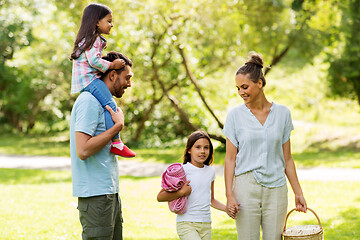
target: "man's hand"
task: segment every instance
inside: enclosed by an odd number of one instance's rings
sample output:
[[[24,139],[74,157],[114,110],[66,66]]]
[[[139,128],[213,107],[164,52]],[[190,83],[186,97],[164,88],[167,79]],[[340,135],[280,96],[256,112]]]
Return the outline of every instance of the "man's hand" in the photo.
[[[106,105],[106,109],[109,111],[114,122],[114,126],[118,127],[120,132],[123,128],[124,124],[124,115],[122,111],[118,106],[117,111],[118,112],[114,112],[110,106]]]

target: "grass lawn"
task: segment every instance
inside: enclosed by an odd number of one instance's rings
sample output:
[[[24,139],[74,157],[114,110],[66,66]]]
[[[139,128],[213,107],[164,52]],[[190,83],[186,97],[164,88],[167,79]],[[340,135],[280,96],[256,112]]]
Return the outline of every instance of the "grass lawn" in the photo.
[[[293,156],[296,163],[297,167],[329,167],[352,168],[360,168],[360,135],[355,133],[360,133],[360,127],[356,126],[340,126],[334,127],[326,124],[300,122],[295,124],[295,129],[292,133],[291,139]],[[52,136],[0,134],[0,154],[35,155],[64,156],[69,157],[70,155],[69,141],[67,133],[61,133],[58,135]],[[168,148],[152,148],[148,149],[140,148],[132,148],[137,154],[136,161],[147,161],[163,163],[167,163],[182,162],[181,158],[183,154],[184,146]],[[214,157],[214,164],[224,164],[225,152],[216,150]],[[216,146],[219,142],[213,141]]]
[[[0,154],[33,155],[66,156],[66,157],[70,156],[69,143],[66,139],[59,137],[29,136],[17,139],[11,135],[0,135]],[[293,156],[296,162],[297,167],[337,167],[360,168],[360,152],[358,151],[358,147],[340,148],[335,149],[327,148],[316,148],[312,147],[299,152],[294,151]],[[183,153],[183,147],[175,147],[162,149],[158,148],[148,149],[133,149],[137,152],[136,161],[147,161],[163,163],[167,163],[182,162],[181,158]],[[225,152],[219,151],[215,151],[214,160],[214,164],[224,164]]]
[[[25,239],[30,240],[53,239],[80,239],[81,228],[78,218],[76,198],[72,198],[71,173],[67,171],[56,171],[9,169],[0,169],[0,239]],[[168,210],[166,203],[159,203],[155,200],[160,187],[160,177],[144,178],[120,177],[120,192],[123,206],[124,228],[124,238],[141,240],[150,239],[177,239],[175,227],[175,215]],[[309,207],[313,208],[319,216],[324,227],[325,239],[330,240],[352,240],[359,239],[360,233],[360,211],[358,207],[360,203],[360,182],[332,182],[304,181],[302,184]],[[212,209],[213,227],[213,239],[235,239],[236,233],[234,222],[225,213]],[[308,214],[296,213],[291,215],[287,226],[307,224],[317,224],[314,216],[309,212]],[[225,202],[223,177],[218,177],[215,183],[216,196],[220,201]],[[292,191],[289,189],[289,209],[294,205]]]

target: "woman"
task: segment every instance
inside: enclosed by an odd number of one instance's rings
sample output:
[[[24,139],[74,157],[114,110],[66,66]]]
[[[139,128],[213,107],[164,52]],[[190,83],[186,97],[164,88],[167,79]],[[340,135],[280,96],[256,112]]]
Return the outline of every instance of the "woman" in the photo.
[[[262,240],[280,240],[286,217],[288,200],[286,178],[287,177],[295,195],[295,203],[297,211],[306,212],[307,208],[306,202],[300,185],[297,176],[294,161],[291,154],[290,143],[290,134],[293,129],[290,111],[284,106],[276,104],[267,100],[263,89],[266,83],[262,70],[263,66],[263,59],[259,54],[252,52],[250,59],[236,72],[236,86],[238,93],[244,100],[243,104],[232,109],[228,114],[223,131],[227,138],[226,143],[225,170],[225,182],[227,202],[227,209],[235,208],[237,212],[236,224],[238,239],[260,240],[260,227],[262,228]]]

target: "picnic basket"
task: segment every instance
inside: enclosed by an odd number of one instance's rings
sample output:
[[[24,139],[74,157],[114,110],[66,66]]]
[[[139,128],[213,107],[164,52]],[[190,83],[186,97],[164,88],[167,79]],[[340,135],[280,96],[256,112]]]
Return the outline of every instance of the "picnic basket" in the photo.
[[[319,225],[308,225],[294,226],[286,229],[286,225],[289,215],[297,209],[294,208],[287,214],[285,222],[284,230],[282,234],[284,240],[322,240],[324,239],[323,232],[323,228],[321,224],[320,220],[317,214],[312,209],[308,208],[307,209],[311,211],[315,216],[317,218],[318,224]]]

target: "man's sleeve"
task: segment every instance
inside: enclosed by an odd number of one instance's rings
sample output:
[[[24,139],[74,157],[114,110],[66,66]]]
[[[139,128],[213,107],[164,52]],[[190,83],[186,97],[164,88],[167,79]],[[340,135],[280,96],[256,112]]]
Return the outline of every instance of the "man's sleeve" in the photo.
[[[99,116],[100,114],[99,109],[102,109],[97,107],[96,108],[96,104],[99,104],[96,100],[95,98],[88,94],[86,95],[88,96],[82,97],[76,110],[75,125],[75,132],[82,132],[91,136],[94,136],[99,122]]]

